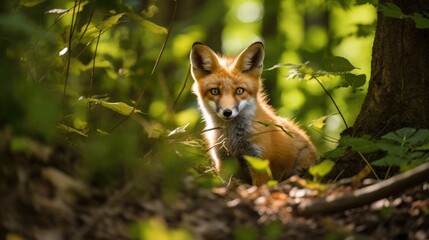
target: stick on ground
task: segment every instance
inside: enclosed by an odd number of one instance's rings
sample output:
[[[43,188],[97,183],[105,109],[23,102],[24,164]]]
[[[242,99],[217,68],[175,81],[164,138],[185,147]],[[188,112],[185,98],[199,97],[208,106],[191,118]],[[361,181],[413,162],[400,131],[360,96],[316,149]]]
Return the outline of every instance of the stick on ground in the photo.
[[[316,214],[323,214],[337,212],[366,205],[376,201],[402,192],[409,188],[416,186],[424,182],[429,180],[429,163],[425,163],[413,169],[383,181],[361,189],[356,190],[350,193],[339,196],[329,196],[324,199],[314,200],[316,201],[305,202],[299,205],[297,210],[297,214],[306,216]]]

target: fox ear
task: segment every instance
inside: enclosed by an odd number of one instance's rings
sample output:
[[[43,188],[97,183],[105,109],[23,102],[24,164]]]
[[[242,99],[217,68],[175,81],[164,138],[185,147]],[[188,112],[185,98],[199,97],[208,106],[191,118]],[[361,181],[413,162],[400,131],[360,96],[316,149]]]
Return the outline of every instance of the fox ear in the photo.
[[[260,75],[262,73],[263,67],[263,62],[265,53],[264,52],[264,46],[262,42],[256,42],[252,44],[249,47],[242,51],[236,59],[234,65],[235,69],[239,70],[240,72]]]
[[[215,53],[208,47],[202,43],[198,42],[195,42],[192,47],[191,54],[190,52],[191,71],[194,78],[195,79],[206,76],[212,73],[218,66],[218,59],[216,53]]]

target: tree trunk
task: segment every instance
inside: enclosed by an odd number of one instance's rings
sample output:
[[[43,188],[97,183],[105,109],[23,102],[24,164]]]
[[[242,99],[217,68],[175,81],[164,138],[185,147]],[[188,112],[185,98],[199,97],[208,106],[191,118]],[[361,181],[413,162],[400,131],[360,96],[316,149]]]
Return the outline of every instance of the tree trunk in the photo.
[[[429,128],[429,29],[417,29],[413,20],[409,18],[399,19],[387,17],[379,13],[373,48],[372,61],[372,75],[369,84],[368,93],[353,127],[352,134],[358,136],[365,134],[378,137],[388,132],[404,127]],[[410,0],[406,1],[394,0],[393,3],[399,6],[405,14],[410,15],[419,13],[425,16],[423,12],[429,12],[429,0]],[[386,0],[379,2],[385,4]]]
[[[281,7],[280,5],[280,1],[264,1],[264,15],[262,23],[261,31],[261,35],[264,36],[265,48],[265,55],[270,57],[265,58],[264,63],[264,69],[274,66],[280,62],[281,55],[284,49],[285,36],[279,30],[279,15]],[[277,108],[280,104],[281,92],[277,86],[279,84],[276,82],[277,76],[278,71],[263,71],[263,78],[268,80],[264,82],[264,87],[269,93],[270,104]]]
[[[352,128],[346,130],[342,135],[361,136],[366,134],[378,138],[389,132],[405,127],[422,128],[429,128],[429,29],[417,29],[415,23],[411,18],[402,19],[387,17],[379,12],[372,54],[371,77],[367,94],[359,114]],[[358,154],[351,153],[340,159],[328,177],[336,178],[353,176],[366,164]],[[404,14],[411,15],[419,13],[425,16],[424,12],[429,12],[429,1],[425,0],[394,0],[390,2],[399,6]],[[380,154],[376,153],[365,156],[369,162],[380,158]],[[381,0],[379,4],[386,4],[387,0]]]

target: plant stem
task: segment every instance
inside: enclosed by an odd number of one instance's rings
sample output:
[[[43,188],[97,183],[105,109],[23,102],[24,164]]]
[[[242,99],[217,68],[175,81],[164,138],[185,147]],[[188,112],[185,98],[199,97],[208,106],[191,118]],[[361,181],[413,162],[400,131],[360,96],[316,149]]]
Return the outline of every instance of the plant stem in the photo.
[[[373,174],[374,174],[378,181],[380,181],[380,179],[373,168],[372,167],[370,163],[368,161],[363,155],[361,152],[358,152],[358,153],[360,156],[365,162],[371,170]]]
[[[327,90],[324,86],[318,79],[317,77],[313,76],[312,75],[312,79],[315,79],[319,84],[331,100],[332,101],[334,105],[341,117],[344,123],[346,128],[349,128],[347,123],[343,115],[335,101],[332,96]]]

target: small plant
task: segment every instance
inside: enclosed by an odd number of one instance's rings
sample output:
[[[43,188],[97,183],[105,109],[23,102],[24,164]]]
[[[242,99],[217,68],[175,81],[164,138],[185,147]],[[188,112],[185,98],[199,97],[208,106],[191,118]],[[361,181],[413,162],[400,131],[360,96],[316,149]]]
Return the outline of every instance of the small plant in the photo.
[[[313,177],[315,181],[318,181],[325,176],[331,171],[335,164],[332,160],[326,159],[321,162],[317,164],[312,166],[309,168],[309,172]]]
[[[359,137],[344,137],[340,139],[338,147],[332,151],[325,153],[325,158],[337,158],[343,156],[347,148],[349,148],[353,151],[357,152],[362,155],[364,153],[371,153],[377,151],[382,151],[386,153],[385,156],[371,163],[374,166],[379,166],[390,167],[394,166],[398,167],[401,172],[408,170],[425,162],[429,161],[429,129],[403,128],[395,131],[390,132],[383,136],[379,140],[373,139],[370,136],[366,135]]]
[[[274,186],[278,184],[278,181],[274,180],[273,177],[272,172],[269,166],[269,160],[251,156],[244,156],[244,158],[255,171],[261,173],[267,173],[270,179],[267,184],[269,185],[267,186]]]

